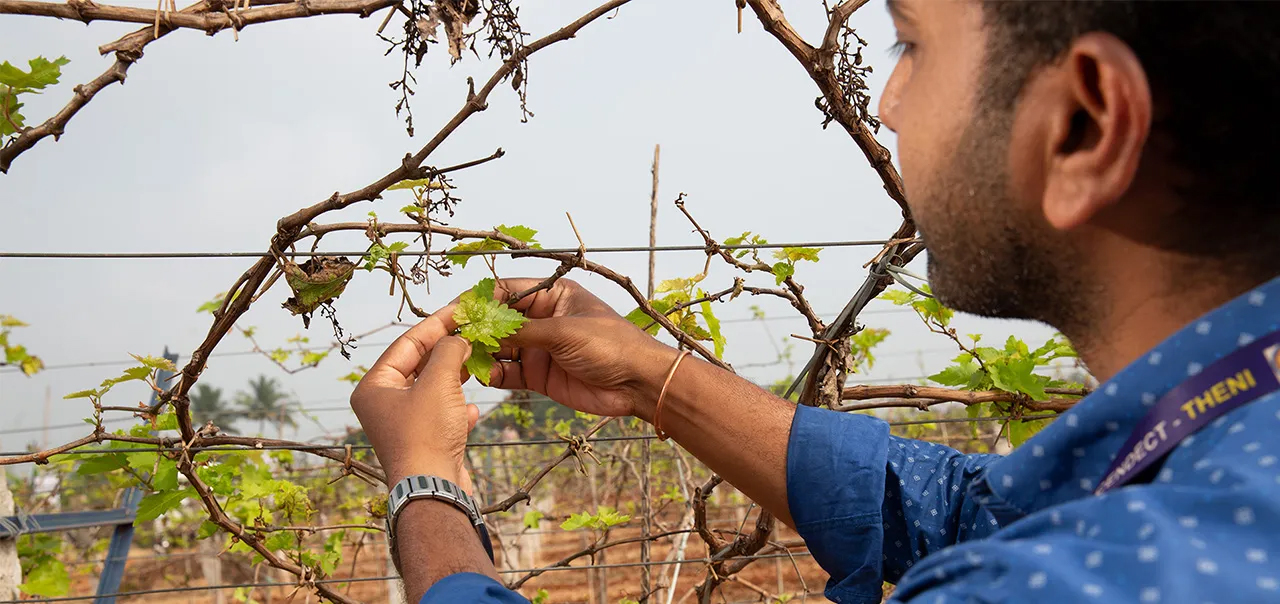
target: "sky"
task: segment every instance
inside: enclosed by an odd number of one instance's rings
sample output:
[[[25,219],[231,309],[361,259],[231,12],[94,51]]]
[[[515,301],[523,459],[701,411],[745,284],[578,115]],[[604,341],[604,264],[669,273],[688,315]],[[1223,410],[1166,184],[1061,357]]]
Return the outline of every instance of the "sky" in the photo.
[[[471,118],[427,162],[449,166],[505,150],[503,159],[455,174],[460,203],[450,225],[485,230],[500,224],[528,224],[546,247],[576,247],[568,212],[588,246],[646,245],[654,144],[661,144],[659,245],[701,244],[671,202],[682,191],[693,214],[718,240],[752,230],[775,242],[881,240],[896,230],[901,216],[852,140],[839,128],[822,129],[816,89],[799,64],[747,12],[739,35],[732,3],[635,0],[571,39],[534,54],[528,74],[530,121],[523,124],[515,94],[505,84],[494,91],[488,110]],[[440,46],[416,70],[415,137],[409,138],[394,108],[401,60],[374,34],[384,14],[367,19],[342,14],[255,25],[234,36],[182,30],[149,45],[123,86],[108,86],[72,120],[60,141],[43,140],[0,176],[0,250],[12,252],[158,252],[265,251],[278,219],[338,192],[363,188],[422,146],[465,100],[467,76],[484,82],[496,64],[471,57],[452,67]],[[88,426],[42,430],[41,426],[75,424],[91,414],[88,402],[61,397],[119,374],[129,353],[158,355],[168,346],[185,363],[212,323],[195,309],[232,284],[254,259],[0,259],[0,311],[31,324],[10,335],[51,367],[31,378],[0,367],[0,449],[17,450],[32,442],[54,445],[88,433]],[[317,368],[289,375],[257,354],[212,358],[201,380],[232,395],[258,374],[276,378],[310,414],[290,436],[308,440],[357,423],[345,406],[352,387],[337,378],[373,361],[401,329],[388,329],[364,339],[349,362],[334,353]],[[111,62],[95,49],[136,27],[7,15],[0,20],[0,59],[23,65],[35,55],[69,57],[61,84],[26,102],[28,124],[43,120],[67,102],[73,86],[98,76]],[[793,309],[777,300],[741,298],[717,306],[728,341],[725,358],[750,380],[773,383],[802,366],[813,345],[791,338],[796,366],[776,362],[783,340],[806,329]],[[851,381],[914,381],[945,367],[957,351],[947,339],[928,332],[913,314],[873,300],[862,322],[893,332],[877,350],[876,366]],[[815,309],[829,321],[859,286],[878,247],[826,248],[817,264],[801,264],[796,275]],[[388,297],[385,273],[358,273],[336,305],[343,327],[360,334],[395,321],[399,298]],[[289,294],[282,281],[240,319],[267,349],[299,334],[327,344],[330,326],[318,318],[308,330],[279,305]],[[892,66],[893,29],[882,2],[860,8],[851,22],[866,41],[874,106]],[[522,26],[536,38],[597,6],[576,0],[522,4]],[[1053,333],[1043,325],[960,316],[956,328],[999,342],[1012,333],[1038,344]],[[487,274],[480,262],[413,293],[418,306],[435,310]],[[819,39],[826,21],[819,0],[783,2],[792,24],[809,40]],[[406,192],[389,192],[379,201],[357,205],[324,220],[362,221],[371,209],[388,218],[411,199]],[[659,253],[656,278],[686,277],[702,270],[702,252]],[[588,257],[644,283],[646,254],[598,254]],[[624,314],[635,306],[620,288],[596,276],[571,275]],[[544,277],[556,267],[549,260],[499,259],[500,275]],[[363,251],[368,242],[360,234],[326,237],[324,250]],[[106,404],[130,406],[148,397],[143,388],[113,390]],[[713,262],[705,289],[720,290],[732,283],[734,272]],[[471,401],[500,401],[504,393],[472,383],[466,389]],[[243,337],[231,333],[216,351],[243,352],[252,348]],[[881,129],[879,140],[894,151],[894,135]],[[757,304],[770,321],[749,321]],[[148,1],[126,0],[117,3],[152,8]]]

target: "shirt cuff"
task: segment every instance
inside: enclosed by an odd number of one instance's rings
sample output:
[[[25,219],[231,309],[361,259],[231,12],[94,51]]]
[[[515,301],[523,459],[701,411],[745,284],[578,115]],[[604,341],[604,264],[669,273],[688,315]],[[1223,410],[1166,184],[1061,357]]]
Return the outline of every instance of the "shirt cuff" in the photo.
[[[463,602],[478,604],[528,604],[528,600],[514,591],[508,589],[490,576],[469,572],[449,575],[435,583],[423,596],[419,604],[452,604]]]
[[[886,422],[870,416],[842,413],[799,405],[793,419],[787,453],[787,484],[789,509],[797,531],[807,544],[816,561],[831,575],[826,596],[838,602],[880,602],[882,595],[882,567],[883,545],[882,507],[884,501],[889,430]]]

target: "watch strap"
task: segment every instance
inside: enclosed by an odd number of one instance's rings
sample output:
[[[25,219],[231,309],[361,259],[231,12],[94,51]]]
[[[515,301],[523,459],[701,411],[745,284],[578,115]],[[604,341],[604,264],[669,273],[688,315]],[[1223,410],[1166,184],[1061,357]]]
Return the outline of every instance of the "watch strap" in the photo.
[[[410,502],[417,499],[433,499],[449,502],[465,513],[471,521],[490,560],[495,560],[490,539],[478,503],[456,484],[440,477],[423,475],[415,475],[404,478],[389,489],[386,521],[388,537],[388,545],[394,556],[396,552],[396,522],[403,508]]]

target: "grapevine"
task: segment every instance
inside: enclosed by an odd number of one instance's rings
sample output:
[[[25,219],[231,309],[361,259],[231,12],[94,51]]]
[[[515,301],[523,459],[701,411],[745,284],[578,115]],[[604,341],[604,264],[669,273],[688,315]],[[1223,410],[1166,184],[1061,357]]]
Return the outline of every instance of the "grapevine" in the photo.
[[[61,505],[110,506],[103,494],[134,486],[147,492],[138,509],[139,539],[163,550],[208,546],[258,585],[261,573],[284,573],[295,590],[337,603],[380,596],[353,587],[376,542],[381,543],[386,510],[383,470],[358,428],[320,444],[242,435],[234,424],[246,419],[283,426],[295,421],[283,405],[249,416],[254,390],[269,389],[265,376],[236,408],[221,406],[221,391],[201,381],[209,356],[233,333],[281,371],[292,373],[339,361],[373,334],[428,315],[414,298],[477,259],[493,274],[460,295],[451,317],[473,349],[465,369],[486,385],[503,341],[526,323],[515,302],[576,274],[592,274],[617,286],[630,300],[626,318],[639,329],[672,342],[729,371],[721,305],[762,296],[782,300],[803,318],[808,331],[778,350],[778,362],[789,362],[796,341],[815,350],[794,401],[854,413],[913,408],[908,433],[944,440],[955,438],[938,427],[958,418],[1006,418],[994,435],[974,424],[951,445],[983,451],[1002,438],[1016,447],[1048,421],[1042,414],[1063,411],[1089,391],[1085,385],[1039,374],[1044,365],[1075,356],[1069,344],[1057,337],[1033,348],[1013,337],[1001,347],[979,346],[980,336],[960,337],[950,325],[952,313],[927,294],[889,289],[892,271],[869,271],[865,303],[877,295],[915,311],[929,329],[959,347],[954,363],[928,378],[937,385],[848,386],[849,377],[875,365],[875,348],[891,334],[860,323],[856,310],[833,322],[816,313],[802,284],[806,268],[822,259],[819,247],[788,246],[770,250],[764,234],[752,231],[719,240],[695,218],[695,201],[681,193],[674,201],[706,255],[700,273],[663,279],[649,295],[630,278],[590,258],[580,237],[577,252],[543,248],[533,227],[503,223],[464,228],[448,224],[461,200],[455,174],[500,160],[505,153],[445,161],[440,150],[504,86],[512,87],[526,121],[531,56],[609,18],[631,0],[610,0],[540,38],[525,32],[513,1],[340,0],[307,3],[284,0],[245,8],[222,0],[202,0],[175,13],[95,4],[0,0],[0,13],[137,23],[145,26],[100,48],[115,59],[106,73],[75,88],[67,107],[34,126],[23,112],[25,95],[56,91],[66,59],[35,57],[26,69],[0,64],[0,170],[8,171],[21,154],[58,133],[103,89],[122,81],[150,43],[179,29],[237,32],[250,25],[347,13],[385,18],[379,33],[402,58],[403,76],[392,84],[410,136],[416,135],[410,100],[417,82],[413,73],[436,43],[446,47],[450,65],[484,53],[498,61],[487,79],[470,80],[462,104],[425,143],[362,188],[328,196],[281,218],[263,254],[221,293],[196,308],[212,320],[207,334],[182,368],[164,358],[139,355],[121,374],[64,397],[87,403],[86,436],[50,448],[0,457],[0,465],[34,464],[36,474],[59,479]],[[636,420],[592,417],[527,393],[514,393],[480,420],[467,458],[492,528],[505,581],[539,603],[556,601],[540,579],[585,561],[605,569],[610,555],[640,543],[663,544],[670,553],[656,586],[626,587],[622,602],[669,601],[691,574],[700,575],[689,590],[704,602],[729,589],[785,603],[795,594],[756,586],[743,570],[772,556],[793,566],[802,594],[814,591],[801,568],[802,542],[787,537],[772,519],[675,446],[658,445],[638,468],[637,452],[653,435]],[[793,29],[776,0],[745,0],[767,32],[796,57],[819,89],[823,124],[838,123],[869,160],[904,219],[868,266],[902,268],[923,251],[887,150],[875,140],[859,37],[848,22],[862,1],[844,0],[827,11],[829,21],[820,46],[811,46]],[[38,535],[21,539],[25,594],[48,597],[72,594],[73,567],[101,556],[102,538],[72,549],[57,537]],[[259,346],[256,328],[241,322],[246,312],[273,288],[289,290],[281,309],[308,330],[314,321],[334,337],[319,346],[301,333],[279,346]],[[365,333],[349,333],[339,320],[345,291],[376,286],[395,299],[395,321]],[[553,261],[557,267],[534,288],[504,296],[495,294],[498,254]],[[583,547],[546,566],[522,566],[521,538],[544,531],[580,534]],[[22,321],[0,314],[3,363],[32,376],[44,363],[12,340]],[[334,212],[395,197],[399,210],[387,221],[371,210],[362,221],[335,221]],[[368,239],[359,258],[327,253],[324,238],[341,232]],[[130,382],[145,384],[152,401],[121,402],[115,387]],[[502,441],[537,443],[537,452],[513,461]],[[236,588],[234,599],[253,603],[278,586]],[[32,485],[16,487],[18,500],[35,509],[42,494]],[[570,507],[555,505],[555,493],[591,493]],[[723,283],[710,277],[713,262],[734,271]],[[962,403],[964,413],[926,411],[939,403]],[[636,506],[637,491],[650,479],[656,494]],[[599,593],[615,601],[603,571],[594,582]],[[353,365],[343,380],[356,384],[368,368]],[[136,421],[126,429],[110,429],[120,413]],[[641,515],[655,527],[633,535]],[[691,538],[704,552],[684,557]],[[782,396],[789,381],[768,386]],[[393,18],[402,34],[385,34]]]

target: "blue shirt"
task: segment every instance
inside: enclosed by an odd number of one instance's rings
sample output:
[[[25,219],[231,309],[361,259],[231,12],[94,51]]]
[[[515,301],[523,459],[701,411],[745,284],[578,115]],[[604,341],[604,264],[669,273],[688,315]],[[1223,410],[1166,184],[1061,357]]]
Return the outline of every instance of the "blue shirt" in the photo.
[[[787,463],[789,507],[797,528],[820,565],[831,575],[825,595],[840,604],[879,604],[883,580],[898,584],[891,601],[931,604],[983,602],[1181,602],[1195,603],[1280,602],[1280,394],[1274,393],[1230,412],[1180,443],[1152,482],[1091,494],[1135,425],[1160,396],[1210,364],[1264,334],[1280,329],[1280,281],[1278,277],[1190,324],[1144,355],[1008,456],[967,455],[940,445],[890,436],[887,423],[871,417],[799,406],[792,424]],[[497,604],[526,601],[481,575],[456,575],[434,585],[422,604],[465,601]]]

